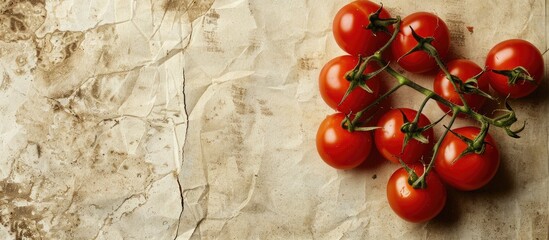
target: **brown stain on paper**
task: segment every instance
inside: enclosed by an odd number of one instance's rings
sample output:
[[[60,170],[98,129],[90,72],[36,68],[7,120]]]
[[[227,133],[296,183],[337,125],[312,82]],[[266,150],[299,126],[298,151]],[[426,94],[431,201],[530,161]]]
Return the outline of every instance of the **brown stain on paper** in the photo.
[[[246,123],[242,121],[242,117],[239,115],[245,115],[249,113],[252,107],[248,105],[246,100],[248,95],[248,90],[244,87],[235,85],[231,85],[231,94],[235,108],[236,114],[230,117],[228,125],[228,137],[233,140],[228,141],[234,143],[232,150],[229,155],[235,158],[239,172],[243,171],[242,167],[243,155],[245,151],[245,147],[244,143],[245,137],[245,132],[244,132],[247,127]]]
[[[0,183],[0,190],[1,194],[0,199],[0,223],[10,231],[15,239],[41,239],[45,234],[43,227],[39,222],[42,218],[40,211],[31,206],[18,206],[18,203],[31,201],[30,197],[33,184],[27,184],[17,183],[6,180],[2,180]]]
[[[92,68],[92,66],[83,66],[79,64],[82,55],[84,54],[80,46],[84,38],[84,32],[56,31],[52,33],[48,33],[42,38],[35,38],[34,43],[36,47],[36,60],[35,79],[38,79],[37,84],[42,87],[41,90],[45,91],[44,95],[54,98],[62,98],[67,97],[75,90],[69,86],[65,85],[72,82],[79,83],[75,81],[81,81],[86,79],[78,79],[80,74],[85,72]]]
[[[265,116],[272,116],[274,115],[272,111],[268,108],[267,103],[267,101],[262,99],[259,99],[258,102],[260,106],[261,114]]]
[[[202,16],[210,9],[214,2],[214,0],[165,0],[162,4],[163,11],[172,12],[187,13],[189,17],[189,21],[191,22],[198,18]]]
[[[69,32],[55,31],[55,32],[46,34],[44,38],[35,39],[37,60],[37,65],[40,70],[52,73],[66,65],[66,61],[77,51],[79,46],[84,38],[84,34],[81,32]],[[47,79],[50,81],[54,79]]]
[[[206,52],[222,52],[219,37],[217,31],[217,22],[220,17],[216,10],[211,8],[215,0],[165,0],[160,4],[162,12],[174,14],[178,17],[185,15],[188,17],[188,21],[192,23],[197,19],[203,17],[202,21],[200,21],[204,30],[202,33],[204,40],[206,43]]]
[[[468,31],[468,32],[472,34],[474,31],[474,27],[472,26],[466,26],[466,27]]]
[[[20,40],[26,40],[34,37],[34,33],[44,22],[46,17],[45,0],[4,0],[0,5],[0,41],[12,42]]]
[[[298,63],[299,68],[306,71],[318,69],[318,67],[314,58],[302,57],[303,58],[299,58]]]
[[[146,149],[137,141],[132,142],[138,146],[131,154],[119,141],[127,128],[122,128],[120,122],[125,120],[113,117],[117,109],[133,91],[136,77],[126,77],[132,74],[139,75],[139,70],[133,71],[134,65],[125,66],[122,60],[132,54],[118,50],[124,42],[117,39],[116,26],[108,24],[83,32],[73,31],[55,31],[38,38],[34,33],[44,22],[46,15],[44,0],[9,0],[0,2],[0,41],[10,42],[25,41],[32,46],[31,54],[15,56],[14,72],[35,62],[36,66],[32,69],[34,84],[39,94],[30,93],[16,114],[16,122],[23,129],[17,133],[19,138],[27,141],[20,153],[5,157],[5,161],[13,163],[9,177],[0,181],[0,221],[15,239],[93,239],[99,232],[98,224],[104,219],[106,224],[116,221],[113,213],[133,195],[146,193],[158,176],[154,175],[153,166],[145,160]],[[211,7],[212,1],[180,1],[169,2],[188,2],[189,13],[202,15]],[[9,74],[0,75],[0,92],[10,88],[14,79]],[[142,141],[148,141],[150,131],[145,131]],[[122,220],[133,211],[122,210]],[[115,199],[105,201],[105,196],[115,196]],[[83,45],[84,41],[94,43]],[[86,220],[81,220],[81,216],[85,216]]]
[[[147,191],[154,177],[151,165],[145,161],[145,151],[138,147],[135,153],[129,155],[117,140],[120,139],[119,119],[108,121],[108,117],[116,113],[116,108],[120,106],[131,92],[135,84],[134,78],[126,78],[130,71],[103,75],[90,78],[96,69],[102,69],[118,63],[119,53],[110,51],[117,48],[113,43],[117,38],[112,25],[107,25],[85,32],[56,31],[47,34],[42,38],[33,37],[32,42],[36,50],[36,66],[34,70],[34,78],[40,91],[48,90],[42,95],[31,95],[17,111],[16,121],[25,130],[18,133],[28,140],[28,146],[21,151],[33,152],[25,156],[32,164],[20,162],[21,156],[7,156],[7,161],[13,162],[12,171],[18,172],[18,176],[24,176],[24,182],[12,183],[13,177],[2,180],[8,183],[0,196],[0,222],[6,226],[15,239],[92,239],[97,233],[94,226],[90,226],[90,219],[84,222],[80,220],[80,215],[92,216],[94,225],[103,218],[112,219],[103,212],[116,208],[126,197]],[[27,66],[32,55],[20,55],[15,58],[15,66]],[[9,88],[12,81],[9,75],[4,75],[0,86],[0,90]],[[103,201],[101,197],[114,193],[122,197],[120,201]],[[84,40],[92,40],[96,45],[81,46]],[[48,222],[52,223],[46,232],[40,222]],[[37,194],[29,195],[26,190],[35,187]],[[48,171],[44,172],[38,164],[46,164]],[[111,82],[124,81],[113,88]],[[26,205],[20,208],[21,201]],[[39,181],[46,184],[34,184]],[[125,217],[130,212],[121,214]],[[65,185],[73,182],[73,186]]]
[[[42,38],[35,38],[34,42],[36,46],[37,66],[35,73],[35,78],[38,84],[41,88],[42,94],[54,98],[66,98],[78,91],[82,84],[90,79],[96,74],[103,72],[123,72],[127,70],[123,69],[125,61],[120,59],[125,53],[115,51],[120,49],[119,44],[125,44],[117,42],[118,37],[115,33],[115,26],[107,24],[85,32],[73,31],[56,31],[47,34]],[[83,47],[83,41],[94,42]]]
[[[2,82],[0,84],[0,91],[4,91],[8,89],[12,84],[12,80],[8,74],[4,73],[3,75]]]
[[[465,32],[466,28],[464,22],[459,20],[453,20],[458,18],[457,17],[455,18],[453,17],[447,20],[446,20],[450,33],[450,38],[453,44],[455,44],[460,47],[466,46],[465,45]]]
[[[86,115],[86,120],[79,116],[79,112],[71,111],[72,107],[50,99],[32,99],[21,107],[16,115],[18,124],[25,128],[30,147],[25,148],[36,152],[34,163],[41,161],[49,163],[48,172],[44,174],[31,166],[15,161],[13,169],[28,179],[23,183],[13,183],[8,180],[0,182],[1,191],[0,202],[1,223],[10,227],[11,232],[16,239],[65,239],[74,234],[83,238],[90,238],[94,236],[82,236],[80,216],[91,211],[100,220],[103,209],[115,209],[120,202],[112,201],[104,202],[101,197],[115,192],[123,198],[145,191],[152,182],[152,167],[144,161],[143,151],[131,155],[126,152],[114,149],[120,145],[115,142],[116,135],[103,133],[119,132],[110,130],[118,126],[117,121],[107,121],[100,125],[101,120],[90,114]],[[52,221],[52,218],[56,219],[46,233],[39,221]],[[24,201],[29,206],[21,207],[13,202]],[[35,187],[37,194],[30,194]],[[22,156],[12,156],[12,158],[18,159]],[[90,204],[95,205],[93,209],[89,209]],[[45,205],[49,209],[38,208]],[[91,226],[82,226],[85,230]],[[76,183],[71,187],[70,182]]]
[[[206,42],[206,50],[209,52],[223,52],[223,51],[220,46],[220,42],[219,37],[217,31],[218,30],[217,23],[220,16],[216,11],[215,9],[211,9],[204,17],[203,23],[202,24],[204,29],[203,34],[204,37]]]
[[[233,103],[235,107],[235,112],[242,115],[247,113],[248,112],[249,112],[248,108],[251,108],[246,104],[245,99],[245,97],[247,93],[247,89],[233,85],[231,88],[232,92],[232,95]]]

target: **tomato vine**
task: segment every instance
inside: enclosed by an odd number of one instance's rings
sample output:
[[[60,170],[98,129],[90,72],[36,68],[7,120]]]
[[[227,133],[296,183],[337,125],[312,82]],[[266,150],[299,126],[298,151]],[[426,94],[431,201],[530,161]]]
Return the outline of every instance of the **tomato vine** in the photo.
[[[523,40],[508,40],[497,45],[490,52],[484,70],[469,60],[452,61],[446,65],[444,59],[447,54],[450,40],[447,27],[442,19],[431,13],[414,13],[402,19],[398,16],[393,18],[380,6],[374,11],[375,4],[368,1],[355,1],[342,8],[336,16],[334,23],[334,35],[339,45],[356,58],[354,67],[349,65],[351,55],[337,58],[329,62],[322,71],[320,77],[320,87],[323,98],[333,108],[341,112],[338,116],[342,123],[336,128],[346,130],[349,135],[335,134],[333,119],[329,127],[324,121],[317,135],[317,148],[326,162],[336,168],[347,169],[358,165],[367,158],[372,144],[371,137],[360,133],[375,131],[374,143],[381,154],[390,161],[399,162],[402,166],[390,180],[390,184],[400,184],[403,170],[407,173],[408,192],[413,192],[426,201],[432,201],[436,194],[446,194],[442,189],[429,189],[429,182],[437,182],[439,178],[450,185],[462,190],[478,189],[487,183],[494,175],[499,165],[499,153],[488,131],[493,126],[502,129],[509,136],[517,139],[526,126],[525,122],[518,128],[514,127],[518,119],[507,99],[522,97],[534,91],[541,81],[543,71],[543,60],[539,51],[531,44]],[[424,99],[418,109],[392,109],[390,124],[379,126],[363,126],[365,116],[384,100],[404,86],[424,95]],[[415,73],[429,72],[438,67],[437,82],[448,81],[451,86],[450,93],[442,94],[436,87],[432,90],[422,86],[393,68],[386,58],[389,49],[393,58],[405,70]],[[492,118],[480,113],[480,108],[486,99],[495,100],[488,92],[488,82],[498,93],[507,94],[503,109],[498,109],[499,114]],[[422,218],[411,217],[417,209],[402,210],[401,206],[390,199],[391,207],[404,218],[411,221],[425,221],[437,214],[445,200],[438,199],[436,212],[431,211]],[[431,124],[422,113],[429,101],[435,101],[446,113],[438,120]],[[386,72],[396,83],[384,93],[380,93],[377,84],[380,72]],[[479,123],[480,127],[451,129],[459,116],[467,116]],[[439,152],[447,146],[449,141],[458,141],[460,152],[455,154],[454,159],[448,159]],[[451,117],[441,134],[434,144],[430,141],[434,139],[431,129],[447,117]],[[468,177],[456,176],[456,168],[465,166],[483,172]],[[535,61],[516,59],[521,53],[508,50],[511,43],[516,44],[518,49],[530,55]],[[422,159],[424,150],[417,150],[426,146],[416,146],[429,143],[432,147],[432,155],[429,161]],[[356,21],[347,27],[345,19],[360,20],[364,23],[360,29],[356,29]],[[401,144],[383,137],[383,131],[388,131],[392,137],[402,139]],[[326,88],[328,81],[338,86],[346,86],[346,90]],[[387,193],[393,197],[397,196],[394,186],[388,185]],[[350,149],[347,154],[352,154],[352,164],[340,154]],[[413,163],[418,157],[424,166],[419,172],[417,164]],[[436,163],[441,165],[439,175],[432,173]],[[514,59],[500,54],[501,49],[506,49]],[[412,153],[406,148],[415,148],[417,152]],[[481,158],[492,158],[482,163]],[[402,119],[394,118],[400,113]],[[364,142],[360,147],[355,142]],[[394,129],[399,126],[400,134]],[[372,51],[372,46],[380,47]],[[371,64],[378,64],[374,69]],[[373,91],[370,86],[377,86]],[[525,88],[523,93],[517,92]],[[380,122],[390,122],[385,119]]]
[[[451,129],[458,114],[464,114],[469,116],[477,121],[481,124],[481,133],[486,133],[491,125],[505,129],[506,133],[511,137],[518,138],[518,134],[524,129],[525,125],[516,130],[512,130],[511,126],[517,121],[516,114],[507,101],[505,104],[507,108],[500,111],[505,113],[493,118],[488,117],[472,109],[464,98],[464,94],[457,84],[463,83],[458,78],[450,73],[439,56],[436,49],[430,43],[431,39],[420,36],[412,30],[414,37],[418,41],[418,45],[407,54],[417,51],[424,51],[435,60],[438,66],[445,74],[462,100],[463,105],[458,105],[444,98],[433,91],[418,84],[392,68],[387,61],[382,58],[383,53],[398,34],[398,30],[395,30],[389,42],[373,54],[362,58],[361,64],[365,66],[371,61],[377,62],[382,69],[391,75],[397,81],[397,85],[393,87],[359,112],[363,112],[367,111],[392,94],[402,86],[406,86],[424,95],[426,97],[417,112],[421,113],[429,100],[434,100],[448,107],[452,115],[450,122],[445,128],[445,131],[433,147],[434,152],[433,157],[437,155],[441,142]],[[466,153],[474,152],[481,153],[484,148],[484,142],[485,134],[479,134],[468,146]],[[429,174],[434,164],[432,158],[425,171],[412,185],[416,188],[425,188],[425,176]],[[488,94],[479,89],[474,84],[469,87],[469,93],[474,93],[491,98]],[[395,25],[395,29],[400,29],[401,20],[397,16]],[[467,81],[476,82],[480,74]],[[356,76],[355,70],[353,70],[347,75]],[[417,125],[418,117],[411,122]]]

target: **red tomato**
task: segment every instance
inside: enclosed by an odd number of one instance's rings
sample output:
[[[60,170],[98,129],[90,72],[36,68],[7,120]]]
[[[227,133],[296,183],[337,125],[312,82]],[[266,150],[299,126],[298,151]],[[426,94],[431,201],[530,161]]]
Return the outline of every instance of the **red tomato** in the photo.
[[[511,70],[519,66],[524,67],[532,77],[536,83],[529,82],[522,79],[518,80],[515,84],[511,85],[507,76],[502,75],[492,72],[488,72],[488,77],[491,85],[494,90],[503,95],[508,95],[512,98],[519,98],[527,96],[531,93],[540,85],[544,72],[544,64],[542,55],[538,49],[528,41],[517,39],[510,39],[502,42],[493,47],[489,52],[486,61],[486,66],[491,70]]]
[[[472,153],[467,154],[458,159],[456,159],[467,147],[468,144],[450,132],[443,141],[435,158],[435,168],[442,180],[452,187],[461,190],[475,190],[480,188],[487,184],[493,177],[496,173],[500,162],[499,152],[493,139],[489,134],[485,139],[486,145],[484,153],[480,154]],[[455,132],[463,136],[472,140],[479,134],[480,129],[475,127],[464,127],[453,130]]]
[[[417,114],[417,111],[405,108],[399,109],[394,109],[390,110],[383,115],[378,122],[377,126],[381,128],[375,130],[374,135],[376,148],[384,158],[394,163],[399,163],[399,157],[406,163],[411,163],[417,161],[422,158],[427,158],[429,153],[433,147],[434,137],[432,128],[422,133],[429,140],[429,144],[424,144],[414,139],[410,139],[408,143],[403,150],[402,146],[404,141],[405,135],[401,130],[401,128],[404,123],[404,119],[400,109],[411,123]],[[418,124],[418,127],[423,127],[431,123],[425,115],[421,114]]]
[[[316,144],[319,154],[324,161],[331,166],[338,169],[350,169],[356,167],[362,163],[368,156],[370,154],[372,143],[371,137],[369,132],[358,131],[350,132],[342,128],[341,123],[344,119],[345,115],[341,113],[337,113],[332,115],[327,116],[325,120],[321,123],[316,136]]]
[[[449,50],[450,37],[448,28],[444,21],[434,14],[425,12],[417,12],[405,17],[402,22],[398,35],[392,44],[391,49],[394,59],[398,59],[415,47],[418,43],[412,34],[410,27],[411,26],[417,34],[425,38],[428,37],[433,37],[434,41],[431,43],[436,49],[440,57],[444,60]],[[402,58],[398,62],[401,67],[410,72],[417,73],[423,73],[435,69],[437,66],[435,59],[428,55],[426,52],[418,51],[406,56]]]
[[[436,173],[437,172],[432,171],[426,176],[426,183],[427,187],[424,189],[415,189],[408,183],[409,175],[404,168],[400,168],[394,172],[390,178],[387,185],[387,197],[390,206],[397,215],[406,220],[412,222],[423,222],[431,219],[438,215],[445,205],[447,196],[446,190]],[[418,164],[410,166],[416,173],[419,177],[424,171],[423,166]]]
[[[321,95],[325,102],[332,108],[336,110],[347,114],[351,112],[355,113],[363,109],[376,100],[379,95],[380,87],[378,76],[368,80],[366,85],[374,92],[371,94],[358,86],[353,90],[341,104],[340,103],[348,88],[349,88],[350,82],[345,79],[345,74],[354,68],[358,62],[358,58],[348,55],[334,58],[325,65],[320,72],[319,81],[319,87]],[[375,63],[369,63],[364,73],[372,72],[376,70]]]
[[[459,59],[447,63],[447,68],[451,75],[457,76],[457,77],[464,82],[482,72],[482,68],[470,60]],[[436,76],[433,84],[433,88],[435,92],[447,100],[458,105],[463,105],[463,104],[458,94],[455,90],[452,84],[446,77],[442,69]],[[477,111],[484,105],[486,98],[477,94],[463,94],[465,100],[473,110]],[[487,93],[489,89],[489,85],[486,73],[485,73],[477,80],[478,84],[478,88],[482,91]],[[444,112],[449,112],[449,107],[439,102],[436,102]]]
[[[390,39],[390,35],[383,32],[379,32],[374,35],[372,31],[364,28],[370,24],[369,15],[377,11],[381,6],[369,1],[360,0],[349,3],[341,8],[336,15],[333,22],[333,35],[338,45],[346,52],[354,56],[362,55],[367,56],[371,55],[384,45]],[[386,19],[391,17],[387,11],[383,9],[380,14],[380,18]],[[392,32],[393,28],[389,26],[389,31]]]

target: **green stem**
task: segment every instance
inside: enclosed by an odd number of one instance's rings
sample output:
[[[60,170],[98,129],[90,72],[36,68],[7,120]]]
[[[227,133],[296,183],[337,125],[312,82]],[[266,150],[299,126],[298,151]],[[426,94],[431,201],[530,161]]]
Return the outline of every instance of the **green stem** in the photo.
[[[445,65],[444,65],[437,52],[437,54],[435,54],[431,57],[435,58],[435,60],[440,69],[443,71],[446,77],[451,83],[454,88],[454,89],[459,96],[464,108],[467,109],[469,109],[468,103],[466,102],[464,97],[461,91],[453,80],[452,77],[451,73],[447,70]],[[436,49],[435,52],[436,53]]]
[[[385,70],[397,80],[399,84],[402,84],[407,86],[421,93],[426,96],[431,98],[451,108],[452,108],[457,105],[443,98],[434,92],[410,80],[393,69],[389,66]],[[381,66],[385,66],[386,62],[382,60],[378,61],[378,62]]]
[[[358,123],[364,112],[365,111],[360,111],[356,113],[355,116],[351,122],[351,125],[356,126]]]
[[[430,96],[430,98],[447,106],[451,109],[453,114],[463,113],[482,123],[482,122],[486,122],[497,127],[504,127],[508,126],[505,123],[499,122],[494,118],[490,118],[483,115],[467,107],[458,105],[451,102],[443,98],[439,95],[428,89],[410,80],[393,69],[389,65],[385,70],[396,79],[399,85],[405,85],[426,96]],[[382,60],[378,60],[378,64],[381,66],[385,66],[386,62]],[[371,108],[369,105],[367,108]]]
[[[430,94],[426,96],[420,107],[417,111],[417,113],[413,121],[414,123],[418,123],[419,121],[419,119],[424,108],[430,99],[431,99],[432,95],[433,94]]]
[[[417,189],[418,188],[425,188],[426,186],[426,180],[425,180],[428,174],[432,169],[434,165],[436,155],[438,154],[440,147],[441,144],[444,139],[457,118],[457,114],[453,114],[451,119],[446,129],[442,135],[438,140],[434,146],[434,148],[433,146],[434,152],[431,158],[431,160],[424,172],[411,186]]]
[[[376,100],[366,107],[358,112],[357,112],[356,116],[360,115],[358,114],[362,115],[362,114],[378,104],[397,90],[404,85],[402,84],[398,84],[394,86],[388,91],[376,99]],[[357,119],[356,117],[354,118]]]
[[[377,58],[381,59],[381,55],[391,44],[394,40],[398,34],[400,30],[401,22],[400,16],[397,16],[396,19],[397,20],[395,25],[394,27],[394,31],[391,37],[387,43],[383,46],[374,54]]]
[[[355,72],[356,76],[355,74],[354,78],[360,77],[362,76],[370,61],[369,59],[372,57],[369,57],[365,59],[360,58],[362,62],[361,62],[357,72]]]
[[[371,60],[375,60],[378,61],[382,59],[382,54],[391,44],[394,40],[398,34],[398,29],[400,29],[401,21],[400,17],[396,18],[395,30],[391,36],[390,40],[388,42],[372,55],[367,57],[360,57],[359,66],[354,68],[352,71],[355,74],[351,74],[352,79],[355,79],[363,74],[364,71]],[[349,73],[345,74],[348,75]]]

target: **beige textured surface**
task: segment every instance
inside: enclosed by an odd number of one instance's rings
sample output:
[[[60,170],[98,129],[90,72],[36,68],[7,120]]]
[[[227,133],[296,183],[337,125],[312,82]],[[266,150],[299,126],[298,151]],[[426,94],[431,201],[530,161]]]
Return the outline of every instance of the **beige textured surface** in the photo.
[[[317,76],[324,63],[341,53],[331,35],[331,21],[336,11],[348,1],[279,0],[275,1],[243,0],[109,0],[81,1],[7,0],[0,3],[0,116],[0,239],[308,239],[351,239],[407,237],[413,239],[514,238],[547,239],[549,232],[549,126],[547,122],[549,101],[547,80],[531,97],[512,102],[520,119],[529,123],[520,140],[512,139],[496,128],[491,129],[502,152],[502,165],[494,180],[483,190],[466,193],[450,191],[447,206],[439,217],[426,224],[411,224],[399,219],[390,209],[385,198],[385,182],[397,166],[373,158],[371,166],[349,171],[335,171],[322,162],[316,153],[314,138],[318,124],[330,111],[318,94]],[[434,12],[446,20],[452,33],[454,56],[468,58],[482,65],[484,56],[495,43],[510,38],[525,38],[541,49],[548,49],[547,3],[541,0],[495,1],[389,1],[383,2],[393,15],[422,11]],[[396,106],[415,107],[422,98],[412,91],[400,90],[392,101]],[[432,120],[441,115],[434,102],[426,113]],[[428,87],[429,78],[409,75]]]

